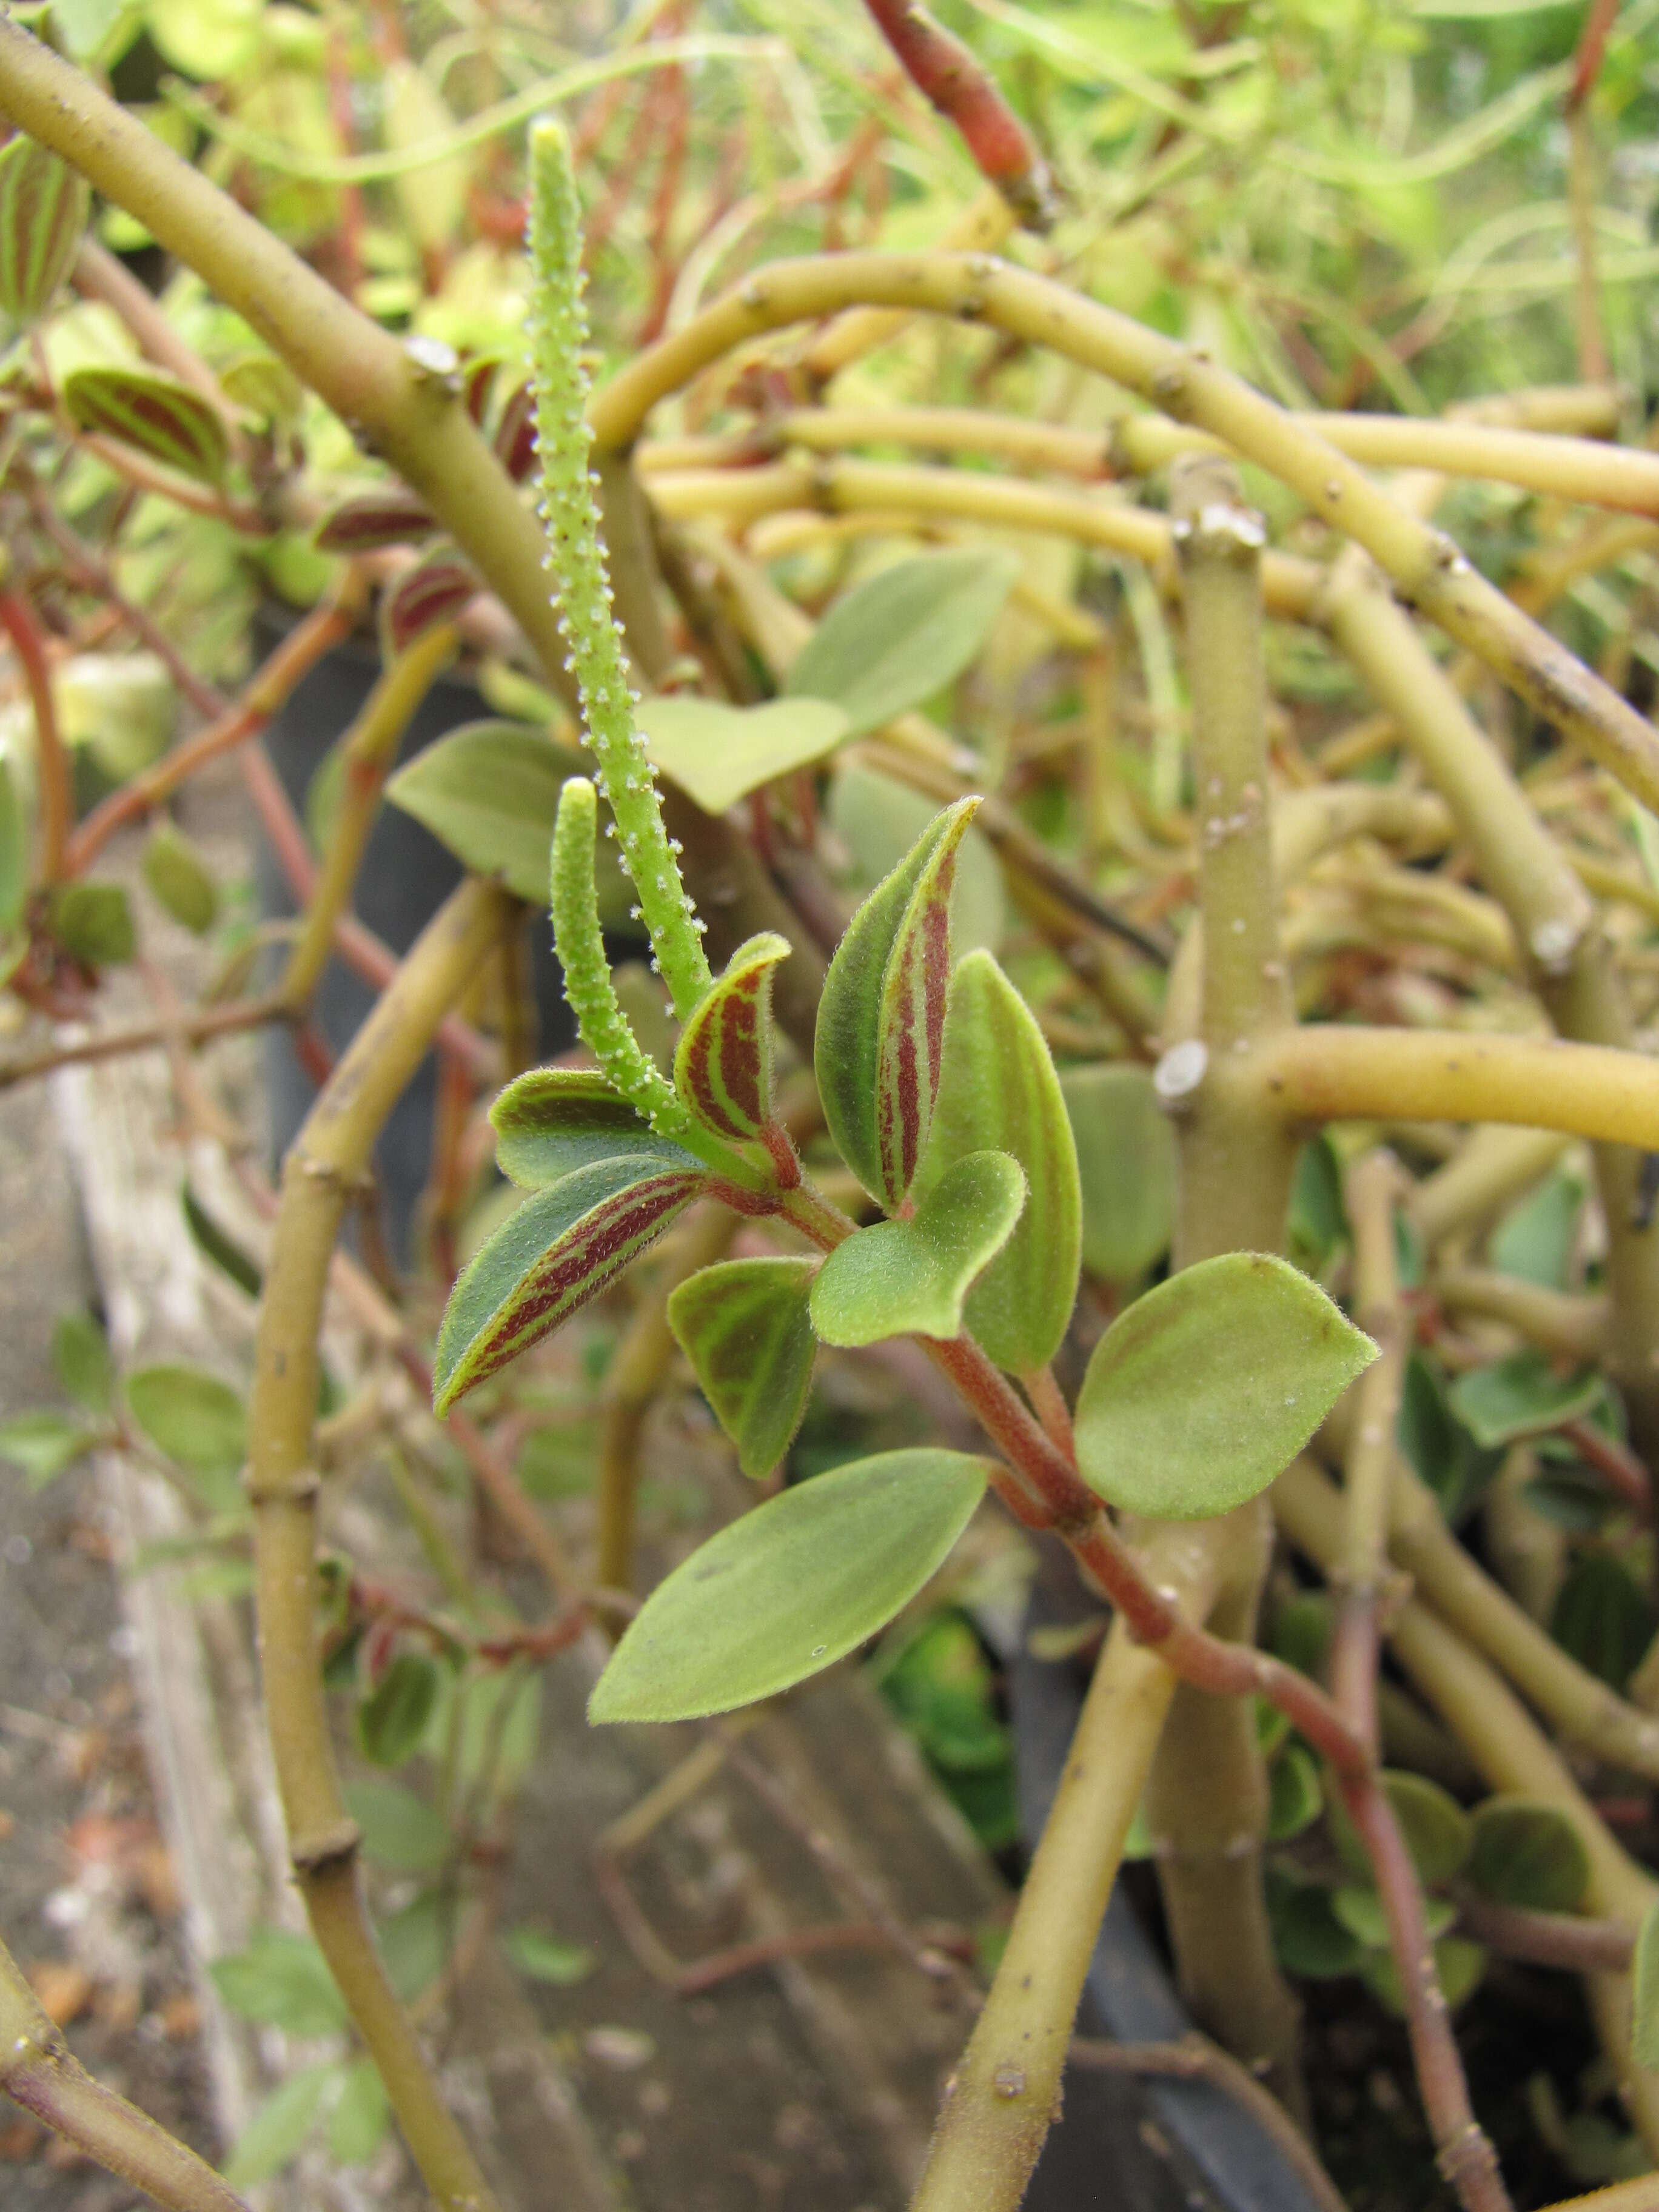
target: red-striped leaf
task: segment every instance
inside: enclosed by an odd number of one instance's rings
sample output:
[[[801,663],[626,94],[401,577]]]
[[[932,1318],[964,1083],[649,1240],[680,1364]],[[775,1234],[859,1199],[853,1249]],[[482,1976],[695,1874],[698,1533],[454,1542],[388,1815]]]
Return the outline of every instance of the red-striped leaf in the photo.
[[[496,353],[488,353],[468,359],[462,368],[462,399],[467,412],[475,424],[480,427],[483,424],[495,379],[505,356]]]
[[[830,964],[820,1004],[815,1040],[815,1066],[829,1129],[840,1152],[867,1190],[892,1212],[902,1203],[926,1144],[938,1085],[950,966],[949,904],[957,852],[980,801],[970,796],[939,816],[902,863],[869,896],[854,916]]]
[[[435,548],[398,581],[383,601],[382,619],[386,644],[390,653],[400,653],[424,633],[438,624],[453,621],[481,587],[476,573],[453,545],[445,544]]]
[[[315,533],[315,544],[321,552],[354,556],[391,545],[415,542],[428,535],[434,526],[429,511],[410,493],[393,485],[385,490],[348,499],[325,518]]]
[[[559,1325],[605,1286],[699,1194],[705,1178],[680,1166],[681,1154],[669,1152],[599,1161],[578,1170],[525,1202],[485,1243],[455,1285],[439,1332],[434,1362],[434,1409],[442,1416],[464,1395]]]
[[[772,1116],[771,991],[774,969],[792,950],[787,940],[774,933],[763,933],[738,948],[723,974],[698,1005],[686,1025],[675,1057],[675,1085],[682,1098],[714,1131],[738,1140],[757,1137]]]
[[[63,383],[62,396],[68,414],[79,428],[125,444],[190,478],[216,486],[222,482],[229,454],[225,422],[213,406],[184,384],[152,372],[124,368],[88,367],[71,372]]]
[[[670,1326],[690,1362],[704,1395],[738,1451],[743,1474],[758,1480],[777,1465],[796,1434],[810,1395],[816,1349],[807,1305],[817,1261],[811,1258],[778,1255],[734,1260],[703,1268],[677,1287],[667,1301]]]
[[[528,380],[510,394],[502,405],[494,435],[494,448],[504,468],[514,482],[523,482],[534,465],[537,455],[534,391]]]
[[[679,1149],[659,1135],[601,1073],[588,1070],[549,1066],[528,1071],[503,1089],[489,1116],[495,1133],[497,1165],[512,1182],[528,1188],[545,1188],[577,1169],[600,1159],[615,1159],[638,1150],[671,1155]],[[687,1152],[680,1163],[694,1172],[701,1164]]]
[[[29,137],[20,133],[0,149],[0,314],[18,325],[30,322],[47,307],[66,272],[88,223],[89,189],[80,174]]]

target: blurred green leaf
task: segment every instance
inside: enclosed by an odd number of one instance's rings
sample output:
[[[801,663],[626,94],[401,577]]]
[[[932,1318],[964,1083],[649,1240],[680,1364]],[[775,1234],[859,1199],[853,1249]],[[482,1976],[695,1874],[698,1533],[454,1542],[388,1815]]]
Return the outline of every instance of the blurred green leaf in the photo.
[[[248,2189],[277,2174],[297,2157],[311,2136],[327,2088],[338,2078],[340,2069],[331,2061],[306,2068],[289,2076],[260,2106],[242,2132],[222,2168],[224,2179],[234,2189]]]
[[[364,1756],[375,1765],[389,1768],[400,1765],[418,1749],[439,1696],[440,1677],[438,1662],[426,1653],[407,1651],[396,1654],[372,1689],[358,1704],[356,1717],[358,1744]]]
[[[1589,1857],[1577,1824],[1558,1806],[1514,1796],[1496,1796],[1484,1801],[1473,1813],[1473,1846],[1466,1871],[1468,1881],[1479,1893],[1499,1904],[1543,1911],[1571,1912],[1580,1909],[1591,1876]]]
[[[114,1370],[104,1330],[95,1317],[83,1309],[73,1309],[60,1316],[54,1328],[52,1346],[52,1366],[64,1390],[77,1404],[94,1415],[106,1416],[113,1407],[115,1383]]]
[[[568,1942],[534,1927],[522,1926],[507,1931],[504,1945],[511,1962],[530,1979],[558,1987],[574,1986],[590,1976],[599,1963],[595,1953],[585,1946]]]
[[[299,2039],[319,2037],[338,2032],[346,2027],[349,2014],[319,1949],[311,1939],[268,1926],[257,1931],[244,1951],[214,1960],[209,1970],[221,1997],[233,2012],[258,2024],[278,2027]]]
[[[1059,1079],[1076,1146],[1080,1191],[1083,1261],[1091,1273],[1116,1288],[1136,1287],[1169,1249],[1174,1225],[1176,1188],[1176,1138],[1158,1100],[1149,1069],[1124,1063],[1102,1063],[1062,1070]]]
[[[861,735],[922,704],[962,672],[978,653],[1019,574],[1019,557],[1012,552],[964,550],[929,554],[900,561],[867,579],[836,602],[790,667],[785,688],[789,696],[832,702],[847,714],[847,737]]]
[[[817,697],[787,698],[744,708],[687,695],[661,695],[642,701],[637,718],[650,757],[660,772],[710,814],[720,814],[781,775],[823,758],[851,733],[848,715],[840,706]]]

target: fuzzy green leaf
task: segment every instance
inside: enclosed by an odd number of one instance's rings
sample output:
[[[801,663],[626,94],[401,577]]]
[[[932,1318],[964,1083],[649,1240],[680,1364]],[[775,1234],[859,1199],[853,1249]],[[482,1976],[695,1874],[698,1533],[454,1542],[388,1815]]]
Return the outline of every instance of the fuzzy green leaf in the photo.
[[[785,686],[788,696],[834,702],[848,716],[848,736],[860,735],[925,702],[963,671],[981,648],[1019,574],[1019,556],[1010,551],[969,549],[921,555],[895,563],[862,582],[836,604],[793,664]]]
[[[224,422],[217,410],[186,385],[154,372],[124,367],[86,367],[71,371],[62,382],[61,395],[67,414],[80,429],[125,444],[190,478],[215,486],[222,482],[228,458],[228,441]]]
[[[861,897],[901,865],[937,817],[938,801],[878,769],[872,769],[855,755],[836,761],[824,806],[825,818],[836,841],[848,851],[853,865],[848,888]],[[972,949],[998,950],[1006,930],[1007,905],[1001,865],[985,834],[971,826],[957,851],[950,906],[952,948],[957,956]]]
[[[923,1587],[947,1556],[981,1498],[989,1474],[986,1462],[950,1451],[920,1449],[887,1453],[837,1469],[779,1494],[720,1532],[660,1583],[626,1632],[590,1699],[589,1718],[595,1723],[682,1720],[728,1711],[781,1692],[838,1660],[880,1630]]]
[[[1302,1447],[1349,1383],[1376,1357],[1376,1349],[1313,1283],[1279,1258],[1258,1254],[1228,1254],[1189,1267],[1137,1300],[1109,1328],[1092,1356],[1076,1411],[1077,1459],[1085,1479],[1108,1503],[1176,1520],[1218,1515],[1259,1494]]]
[[[1118,1288],[1138,1285],[1170,1246],[1174,1225],[1176,1188],[1175,1139],[1167,1116],[1158,1102],[1150,1070],[1121,1062],[1067,1068],[1058,1078],[1075,1142],[1081,1194],[1083,1262],[1091,1274]]]
[[[956,853],[979,801],[967,798],[936,818],[910,853],[856,911],[830,963],[819,1006],[815,1040],[815,1064],[827,1122],[837,1148],[867,1190],[892,1210],[902,1200],[925,1145],[937,1085],[950,970],[949,895]]]
[[[687,1022],[675,1056],[674,1083],[680,1098],[717,1134],[739,1141],[757,1137],[773,1116],[771,1001],[774,969],[792,951],[786,939],[768,931],[741,945]]]
[[[575,758],[528,726],[487,720],[462,727],[424,749],[391,778],[386,797],[422,823],[465,867],[480,875],[498,876],[514,894],[539,907],[548,899],[548,858],[561,787]]]
[[[1492,1449],[1588,1416],[1604,1395],[1604,1384],[1594,1370],[1562,1376],[1545,1352],[1529,1347],[1487,1367],[1472,1370],[1458,1377],[1449,1393],[1452,1407],[1480,1445]]]
[[[738,1448],[740,1468],[747,1476],[763,1477],[781,1461],[799,1425],[810,1395],[816,1346],[807,1310],[817,1262],[810,1258],[780,1255],[736,1260],[705,1267],[676,1287],[666,1304],[669,1322],[722,1427]]]
[[[1012,1235],[1025,1203],[1026,1179],[1018,1163],[998,1151],[981,1151],[956,1162],[909,1219],[883,1222],[857,1231],[826,1257],[811,1290],[811,1312],[813,1328],[823,1341],[842,1346],[863,1346],[909,1332],[946,1340],[959,1334],[969,1290]]]
[[[58,886],[51,895],[47,917],[51,933],[65,951],[90,967],[123,963],[135,957],[137,938],[125,888],[117,884],[84,879]]]
[[[819,697],[790,698],[741,708],[690,696],[664,694],[641,702],[636,718],[649,755],[656,767],[707,812],[720,815],[776,778],[823,757],[849,734],[848,718],[842,708]]]
[[[73,258],[87,222],[91,195],[81,173],[21,131],[0,148],[0,316],[18,327],[32,322],[49,306]]]
[[[1647,2071],[1659,2071],[1659,1901],[1646,1911],[1638,1933],[1632,1965],[1632,2052],[1636,2065]]]
[[[521,1188],[545,1188],[580,1167],[641,1152],[676,1158],[690,1172],[700,1164],[657,1133],[600,1073],[589,1070],[552,1067],[530,1070],[503,1089],[489,1112],[495,1134],[497,1163],[503,1174]]]
[[[927,1148],[911,1191],[923,1203],[951,1166],[970,1153],[991,1149],[1012,1156],[1024,1170],[1029,1192],[1026,1205],[1009,1239],[971,1291],[965,1309],[966,1325],[994,1362],[1020,1374],[1046,1365],[1065,1336],[1075,1298],[1080,1263],[1081,1205],[1077,1156],[1064,1100],[1046,1042],[1028,1006],[989,951],[968,954],[950,980],[940,1072]]]
[[[1473,1841],[1467,1869],[1468,1880],[1481,1894],[1499,1904],[1545,1911],[1573,1912],[1581,1908],[1591,1875],[1588,1856],[1577,1825],[1557,1805],[1510,1796],[1497,1796],[1477,1806],[1472,1817]]]
[[[143,870],[149,888],[166,913],[194,934],[202,935],[212,928],[218,914],[218,890],[196,845],[171,823],[162,822],[153,833],[143,855]]]
[[[702,1178],[685,1169],[677,1151],[602,1160],[578,1170],[525,1202],[493,1235],[459,1278],[439,1330],[434,1364],[434,1409],[441,1416],[465,1393],[560,1324],[615,1278],[699,1192]]]

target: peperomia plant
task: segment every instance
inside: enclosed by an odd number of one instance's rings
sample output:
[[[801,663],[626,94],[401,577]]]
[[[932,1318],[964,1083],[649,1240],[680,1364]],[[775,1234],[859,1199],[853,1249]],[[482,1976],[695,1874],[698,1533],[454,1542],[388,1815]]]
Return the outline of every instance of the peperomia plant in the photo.
[[[1033,1407],[1052,1407],[1047,1370],[1070,1321],[1080,1269],[1080,1190],[1072,1127],[1046,1040],[993,955],[981,950],[953,968],[951,908],[957,858],[978,802],[967,797],[943,812],[854,915],[828,969],[817,1018],[814,1067],[829,1136],[881,1218],[860,1225],[816,1188],[777,1113],[770,987],[784,940],[755,938],[711,978],[639,732],[589,484],[578,205],[562,129],[545,121],[532,132],[533,342],[544,518],[559,613],[617,839],[682,1026],[671,1082],[644,1052],[616,997],[601,938],[593,872],[597,793],[584,778],[564,784],[553,837],[550,906],[568,996],[599,1073],[538,1069],[506,1089],[492,1112],[501,1169],[532,1191],[457,1281],[438,1337],[434,1401],[441,1413],[599,1292],[696,1199],[713,1199],[806,1243],[816,1254],[730,1260],[690,1276],[669,1306],[674,1331],[748,1473],[767,1474],[784,1454],[809,1401],[815,1342],[854,1347],[912,1334],[939,1355],[1012,1464],[937,1449],[880,1455],[774,1497],[712,1539],[659,1586],[626,1632],[592,1697],[594,1720],[673,1720],[724,1711],[792,1686],[878,1632],[937,1571],[991,1484],[1024,1520],[1042,1520],[1048,1460],[1070,1447],[1037,1429],[1005,1376],[1024,1377]],[[1277,1258],[1245,1253],[1213,1258],[1147,1294],[1097,1345],[1079,1402],[1075,1468],[1097,1499],[1177,1519],[1223,1512],[1259,1494],[1306,1441],[1376,1349],[1312,1281]]]

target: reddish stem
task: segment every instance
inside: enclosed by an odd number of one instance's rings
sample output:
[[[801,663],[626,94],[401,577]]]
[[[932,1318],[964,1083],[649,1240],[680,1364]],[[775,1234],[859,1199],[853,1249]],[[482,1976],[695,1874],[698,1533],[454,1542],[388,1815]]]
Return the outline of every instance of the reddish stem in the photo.
[[[935,22],[917,0],[866,0],[869,13],[912,82],[939,113],[956,127],[981,173],[999,189],[1025,227],[1040,231],[1050,228],[1055,210],[1052,179],[1041,154],[996,85],[964,45]]]
[[[19,591],[0,591],[0,623],[16,652],[32,705],[35,722],[42,848],[42,878],[48,885],[58,882],[64,873],[73,809],[72,789],[68,760],[58,725],[45,637],[27,599]]]

